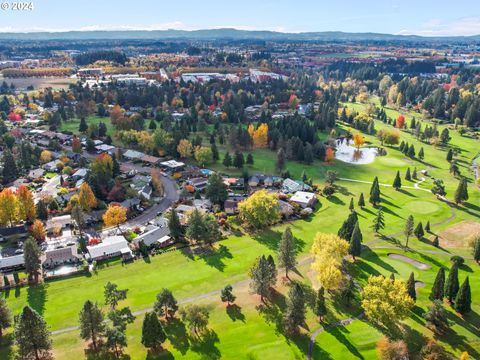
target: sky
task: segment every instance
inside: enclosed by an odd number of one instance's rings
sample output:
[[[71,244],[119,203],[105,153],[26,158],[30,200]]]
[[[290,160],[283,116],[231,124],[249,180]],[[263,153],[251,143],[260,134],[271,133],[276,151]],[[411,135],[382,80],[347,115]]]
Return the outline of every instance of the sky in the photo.
[[[186,30],[206,29],[226,27],[248,30],[269,30],[285,32],[330,31],[387,33],[392,34],[413,34],[427,36],[480,35],[480,0],[457,0],[453,2],[444,0],[375,0],[371,1],[317,0],[176,0],[21,0],[33,3],[33,10],[24,11],[12,10],[12,3],[20,0],[0,0],[0,32],[62,31],[75,30],[128,30],[132,29],[149,30],[179,29]]]

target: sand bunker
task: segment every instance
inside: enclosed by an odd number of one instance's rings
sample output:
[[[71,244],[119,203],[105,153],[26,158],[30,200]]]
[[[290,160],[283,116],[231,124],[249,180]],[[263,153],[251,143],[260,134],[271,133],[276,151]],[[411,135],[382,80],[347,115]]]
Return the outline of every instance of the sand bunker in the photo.
[[[415,289],[421,288],[425,287],[425,283],[421,281],[415,281]]]
[[[388,257],[401,261],[403,261],[419,269],[424,270],[428,269],[432,266],[429,265],[416,260],[403,255],[392,253],[391,253],[387,255],[390,256]]]
[[[342,140],[337,140],[336,147],[335,158],[341,161],[346,162],[352,164],[368,164],[373,162],[377,154],[377,148],[362,148],[358,149],[353,146],[353,141]]]

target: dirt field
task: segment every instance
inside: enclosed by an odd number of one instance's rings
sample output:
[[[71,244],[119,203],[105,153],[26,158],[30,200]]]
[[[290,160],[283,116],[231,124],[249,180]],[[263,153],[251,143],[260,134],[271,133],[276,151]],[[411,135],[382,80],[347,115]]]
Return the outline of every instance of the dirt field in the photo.
[[[59,77],[29,78],[5,78],[0,73],[0,83],[6,81],[9,86],[12,82],[17,89],[24,90],[29,86],[32,85],[35,90],[42,89],[47,87],[51,87],[54,89],[64,89],[68,88],[69,84],[74,83],[76,79],[73,79],[69,77]]]
[[[439,233],[440,246],[445,248],[452,247],[469,247],[472,240],[475,236],[480,234],[480,223],[473,221],[464,221],[450,227],[443,231]]]

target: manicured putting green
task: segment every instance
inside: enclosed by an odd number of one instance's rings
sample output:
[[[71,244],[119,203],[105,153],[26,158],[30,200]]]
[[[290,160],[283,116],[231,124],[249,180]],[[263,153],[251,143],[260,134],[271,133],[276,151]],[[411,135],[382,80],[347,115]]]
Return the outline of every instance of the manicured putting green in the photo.
[[[440,208],[438,204],[432,202],[426,201],[412,201],[405,204],[405,208],[412,211],[413,212],[421,214],[431,214],[436,212],[440,210]]]

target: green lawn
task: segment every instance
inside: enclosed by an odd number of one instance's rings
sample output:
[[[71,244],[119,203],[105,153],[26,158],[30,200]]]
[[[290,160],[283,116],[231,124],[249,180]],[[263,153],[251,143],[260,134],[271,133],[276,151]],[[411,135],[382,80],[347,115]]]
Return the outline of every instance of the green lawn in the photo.
[[[110,118],[106,117],[92,116],[87,116],[86,121],[87,125],[93,124],[97,124],[101,122],[105,123],[107,130],[107,134],[113,137],[114,128],[111,123]],[[74,118],[66,121],[62,121],[59,127],[59,131],[69,131],[73,133],[78,135],[79,131],[80,119],[78,118]]]

